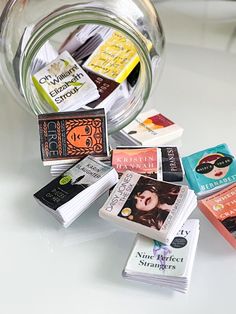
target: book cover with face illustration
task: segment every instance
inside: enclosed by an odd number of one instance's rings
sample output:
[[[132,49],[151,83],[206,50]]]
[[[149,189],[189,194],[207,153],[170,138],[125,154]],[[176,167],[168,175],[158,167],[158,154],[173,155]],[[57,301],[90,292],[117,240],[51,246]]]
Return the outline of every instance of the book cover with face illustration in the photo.
[[[172,240],[176,233],[192,211],[196,206],[195,196],[189,190],[187,186],[181,186],[160,181],[130,171],[126,171],[122,176],[104,206],[100,209],[99,214],[103,219],[111,220],[128,229],[144,235],[153,239],[169,244]]]
[[[187,179],[190,185],[195,191],[196,193],[203,194],[208,194],[212,191],[219,189],[226,185],[236,182],[236,162],[235,158],[226,144],[223,144],[201,151],[187,157],[183,157],[183,163]]]
[[[77,161],[85,156],[90,155],[102,157],[108,156],[107,133],[107,129],[104,109],[98,109],[94,110],[77,112],[57,113],[39,115],[38,118],[40,134],[40,142],[42,159],[45,165],[51,165],[57,163],[61,163]]]
[[[236,184],[234,184],[210,196],[199,201],[198,205],[202,211],[212,223],[227,240],[236,248]]]

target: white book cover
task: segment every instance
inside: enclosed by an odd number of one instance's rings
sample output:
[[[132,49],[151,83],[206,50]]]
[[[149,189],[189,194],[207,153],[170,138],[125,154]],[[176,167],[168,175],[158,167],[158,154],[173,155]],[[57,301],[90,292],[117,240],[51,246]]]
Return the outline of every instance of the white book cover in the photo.
[[[188,262],[193,254],[195,239],[198,238],[199,230],[199,220],[195,219],[189,219],[183,225],[170,245],[166,245],[160,242],[151,239],[141,235],[137,235],[136,241],[128,260],[123,273],[130,273],[144,275],[151,275],[154,277],[161,277],[165,276],[170,277],[185,277],[188,273]]]
[[[81,67],[77,63],[67,51],[66,51],[61,54],[53,61],[34,75],[32,78],[34,84],[38,92],[52,107],[56,111],[70,111],[78,109],[84,106],[88,103],[97,99],[100,97],[99,93],[95,84]]]
[[[138,144],[144,145],[150,145],[155,146],[162,145],[169,142],[174,140],[182,136],[183,132],[183,128],[179,126],[163,115],[154,109],[146,112],[141,113],[128,125],[121,131],[123,135],[127,136]]]
[[[164,243],[170,244],[178,230],[196,206],[196,198],[187,186],[181,186],[160,181],[155,180],[127,170],[123,175],[111,194],[108,200],[100,210],[99,215],[103,218],[114,222],[128,229]]]

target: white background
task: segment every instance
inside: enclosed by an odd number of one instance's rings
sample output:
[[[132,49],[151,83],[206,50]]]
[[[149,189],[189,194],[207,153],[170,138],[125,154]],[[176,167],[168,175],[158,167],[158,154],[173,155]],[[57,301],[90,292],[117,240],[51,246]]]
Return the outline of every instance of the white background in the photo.
[[[126,281],[120,276],[134,239],[134,234],[121,230],[98,218],[97,212],[99,205],[88,210],[67,230],[62,229],[52,217],[36,204],[31,195],[51,180],[48,168],[43,167],[40,159],[37,121],[16,105],[3,86],[1,86],[0,142],[1,140],[0,188],[0,313],[7,314],[69,313],[124,314],[132,313],[139,314],[158,313],[173,314],[214,312],[216,314],[224,312],[235,313],[235,291],[236,273],[235,252],[197,209],[192,216],[200,218],[201,231],[189,294],[185,295],[153,286]],[[236,152],[236,88],[236,40],[234,36],[236,24],[236,2],[163,1],[158,5],[167,39],[166,62],[161,80],[147,106],[155,107],[185,128],[182,150],[183,155],[225,142]]]

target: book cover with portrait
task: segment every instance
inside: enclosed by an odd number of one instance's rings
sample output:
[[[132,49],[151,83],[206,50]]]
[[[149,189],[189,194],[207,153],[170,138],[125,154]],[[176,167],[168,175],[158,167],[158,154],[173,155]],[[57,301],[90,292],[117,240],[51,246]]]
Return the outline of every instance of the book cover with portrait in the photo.
[[[229,148],[227,144],[223,144],[210,148],[209,148],[193,154],[182,159],[185,172],[188,181],[192,189],[200,196],[202,196],[213,193],[218,190],[223,188],[226,186],[236,182],[236,162],[235,158]]]
[[[71,112],[43,114],[38,116],[39,129],[40,133],[40,139],[41,155],[44,165],[49,165],[65,163],[71,163],[77,161],[86,156],[91,155],[98,157],[105,157],[109,156],[107,139],[108,137],[105,113],[104,109],[95,109],[95,110]]]
[[[204,214],[222,235],[235,249],[236,247],[236,184],[233,184],[218,192],[210,196],[199,201],[198,204],[199,207]]]
[[[196,195],[186,186],[181,186],[160,181],[155,180],[127,170],[123,175],[111,194],[104,206],[99,211],[100,216],[105,219],[111,220],[131,230],[139,233],[156,240],[166,243],[170,243],[184,222],[196,206]]]

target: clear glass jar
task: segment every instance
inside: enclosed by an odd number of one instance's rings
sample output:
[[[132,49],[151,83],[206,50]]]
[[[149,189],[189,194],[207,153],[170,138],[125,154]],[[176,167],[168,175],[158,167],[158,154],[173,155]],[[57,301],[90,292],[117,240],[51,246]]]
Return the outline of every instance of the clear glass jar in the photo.
[[[116,29],[124,34],[135,44],[141,64],[138,80],[136,84],[128,98],[117,106],[114,105],[108,114],[108,126],[109,134],[122,128],[132,121],[143,108],[149,96],[152,89],[160,75],[161,71],[161,63],[164,45],[164,36],[160,20],[154,7],[150,0],[82,0],[78,1],[64,0],[10,0],[5,3],[0,21],[1,56],[0,61],[2,79],[17,102],[35,114],[50,112],[50,109],[39,96],[32,84],[32,64],[40,49],[48,40],[52,40],[56,49],[59,41],[64,36],[80,25],[89,24],[96,24],[103,25]],[[14,59],[26,27],[32,26],[32,32],[25,42],[24,47],[19,56],[19,62],[14,65]],[[148,49],[144,39],[143,35],[151,41],[152,45],[152,50]]]

